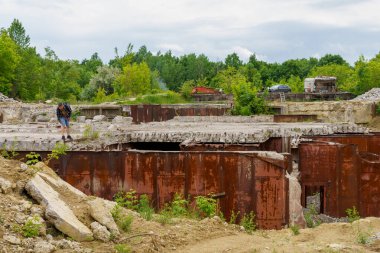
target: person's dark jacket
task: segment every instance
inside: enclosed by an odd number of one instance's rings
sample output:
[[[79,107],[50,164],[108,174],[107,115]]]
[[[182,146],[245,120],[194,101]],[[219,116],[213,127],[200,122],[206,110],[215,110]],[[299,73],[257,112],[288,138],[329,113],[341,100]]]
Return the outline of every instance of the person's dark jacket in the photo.
[[[66,103],[63,104],[64,108],[63,107],[64,112],[57,107],[56,112],[56,113],[58,120],[63,117],[70,118],[71,116],[72,111],[70,105],[69,105]]]

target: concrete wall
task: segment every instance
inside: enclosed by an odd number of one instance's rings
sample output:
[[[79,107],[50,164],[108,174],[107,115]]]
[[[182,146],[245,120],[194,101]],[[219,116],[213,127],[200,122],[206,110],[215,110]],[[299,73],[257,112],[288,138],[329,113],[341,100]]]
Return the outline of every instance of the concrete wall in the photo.
[[[355,101],[326,101],[322,102],[290,102],[282,103],[281,105],[283,108],[283,114],[289,114],[293,115],[297,114],[308,115],[317,115],[319,119],[325,122],[332,122],[330,123],[342,122],[362,124],[366,124],[370,122],[374,116],[375,112],[375,103],[371,102]],[[279,106],[279,104],[274,103],[274,105]]]

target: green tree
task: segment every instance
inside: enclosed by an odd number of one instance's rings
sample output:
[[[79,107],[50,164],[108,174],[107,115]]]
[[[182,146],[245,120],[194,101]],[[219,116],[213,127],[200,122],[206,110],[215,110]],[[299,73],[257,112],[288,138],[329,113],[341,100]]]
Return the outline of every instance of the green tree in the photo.
[[[246,82],[241,82],[233,86],[234,106],[232,113],[236,115],[242,115],[263,114],[268,113],[268,108],[263,98],[257,96],[257,90],[252,88],[250,84]]]
[[[5,30],[1,30],[0,33],[0,92],[4,93],[9,96],[13,86],[12,81],[15,75],[15,71],[22,57],[19,56],[16,43],[11,39]]]
[[[219,72],[213,79],[210,84],[211,86],[215,88],[219,88],[223,89],[224,92],[228,94],[232,94],[232,90],[234,85],[237,85],[241,83],[246,83],[247,81],[245,76],[234,68],[232,67],[228,67],[228,68]]]
[[[237,69],[241,66],[243,65],[243,64],[238,55],[234,52],[234,53],[227,55],[225,59],[225,65],[228,67],[232,67],[236,69]]]
[[[144,62],[139,64],[135,63],[127,65],[123,68],[123,72],[118,76],[114,84],[115,89],[119,95],[132,95],[145,94],[150,91],[154,89],[158,89],[158,87],[153,87],[154,82],[152,79],[152,74],[146,62]]]
[[[331,65],[329,64],[344,65],[350,65],[339,55],[327,54],[325,55],[319,59],[318,66]]]
[[[7,31],[9,35],[13,40],[20,48],[25,49],[29,47],[30,43],[30,38],[26,33],[25,29],[22,24],[18,19],[14,19]]]
[[[105,95],[109,95],[113,93],[114,92],[113,85],[112,85],[114,82],[117,76],[121,73],[120,69],[114,67],[110,67],[105,65],[103,66],[98,67],[97,72],[91,79],[89,84],[85,86],[85,87],[82,92],[81,97],[87,100],[92,100],[94,97],[97,91],[101,88],[105,91]]]

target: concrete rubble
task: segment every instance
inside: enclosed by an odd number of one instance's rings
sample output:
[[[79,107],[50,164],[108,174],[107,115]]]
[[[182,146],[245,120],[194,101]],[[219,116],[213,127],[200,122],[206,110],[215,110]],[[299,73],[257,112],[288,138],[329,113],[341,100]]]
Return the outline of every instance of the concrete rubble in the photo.
[[[380,88],[372,88],[372,89],[365,93],[356,97],[357,98],[352,99],[352,101],[367,101],[380,102]]]

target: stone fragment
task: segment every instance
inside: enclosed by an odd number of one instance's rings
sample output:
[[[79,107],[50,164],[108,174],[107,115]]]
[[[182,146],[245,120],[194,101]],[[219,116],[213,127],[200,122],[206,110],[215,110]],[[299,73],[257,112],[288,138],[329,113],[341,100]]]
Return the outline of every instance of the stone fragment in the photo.
[[[107,117],[104,115],[96,115],[95,117],[94,115],[93,121],[96,122],[107,121]]]
[[[40,240],[40,241],[37,242],[34,247],[34,252],[37,253],[50,253],[54,251],[55,251],[55,246],[53,245],[49,242]]]
[[[77,120],[75,120],[79,123],[85,123],[86,121],[86,117],[84,116],[77,116]]]
[[[19,245],[21,244],[21,240],[15,236],[11,235],[5,235],[4,234],[3,239],[6,241],[11,244],[15,245]]]
[[[90,209],[90,213],[93,219],[105,226],[115,235],[119,235],[119,231],[117,226],[111,214],[111,211],[116,204],[115,202],[108,201],[100,198],[96,198],[87,202],[89,205]]]
[[[106,242],[110,241],[110,238],[111,234],[107,229],[106,227],[97,222],[94,222],[90,225],[94,235],[94,238],[104,242]]]
[[[4,194],[7,194],[11,192],[12,188],[12,183],[9,181],[1,177],[0,178],[0,192]]]
[[[58,193],[49,185],[37,174],[35,177],[28,181],[25,187],[29,194],[42,205],[46,208],[45,216],[50,222],[54,224],[56,228],[65,234],[78,241],[86,241],[93,240],[93,235],[91,231],[81,222],[77,218],[67,204],[60,199]]]
[[[133,121],[132,117],[126,117],[120,116],[116,116],[112,121],[112,123],[117,124],[128,124],[132,123],[132,119]]]

